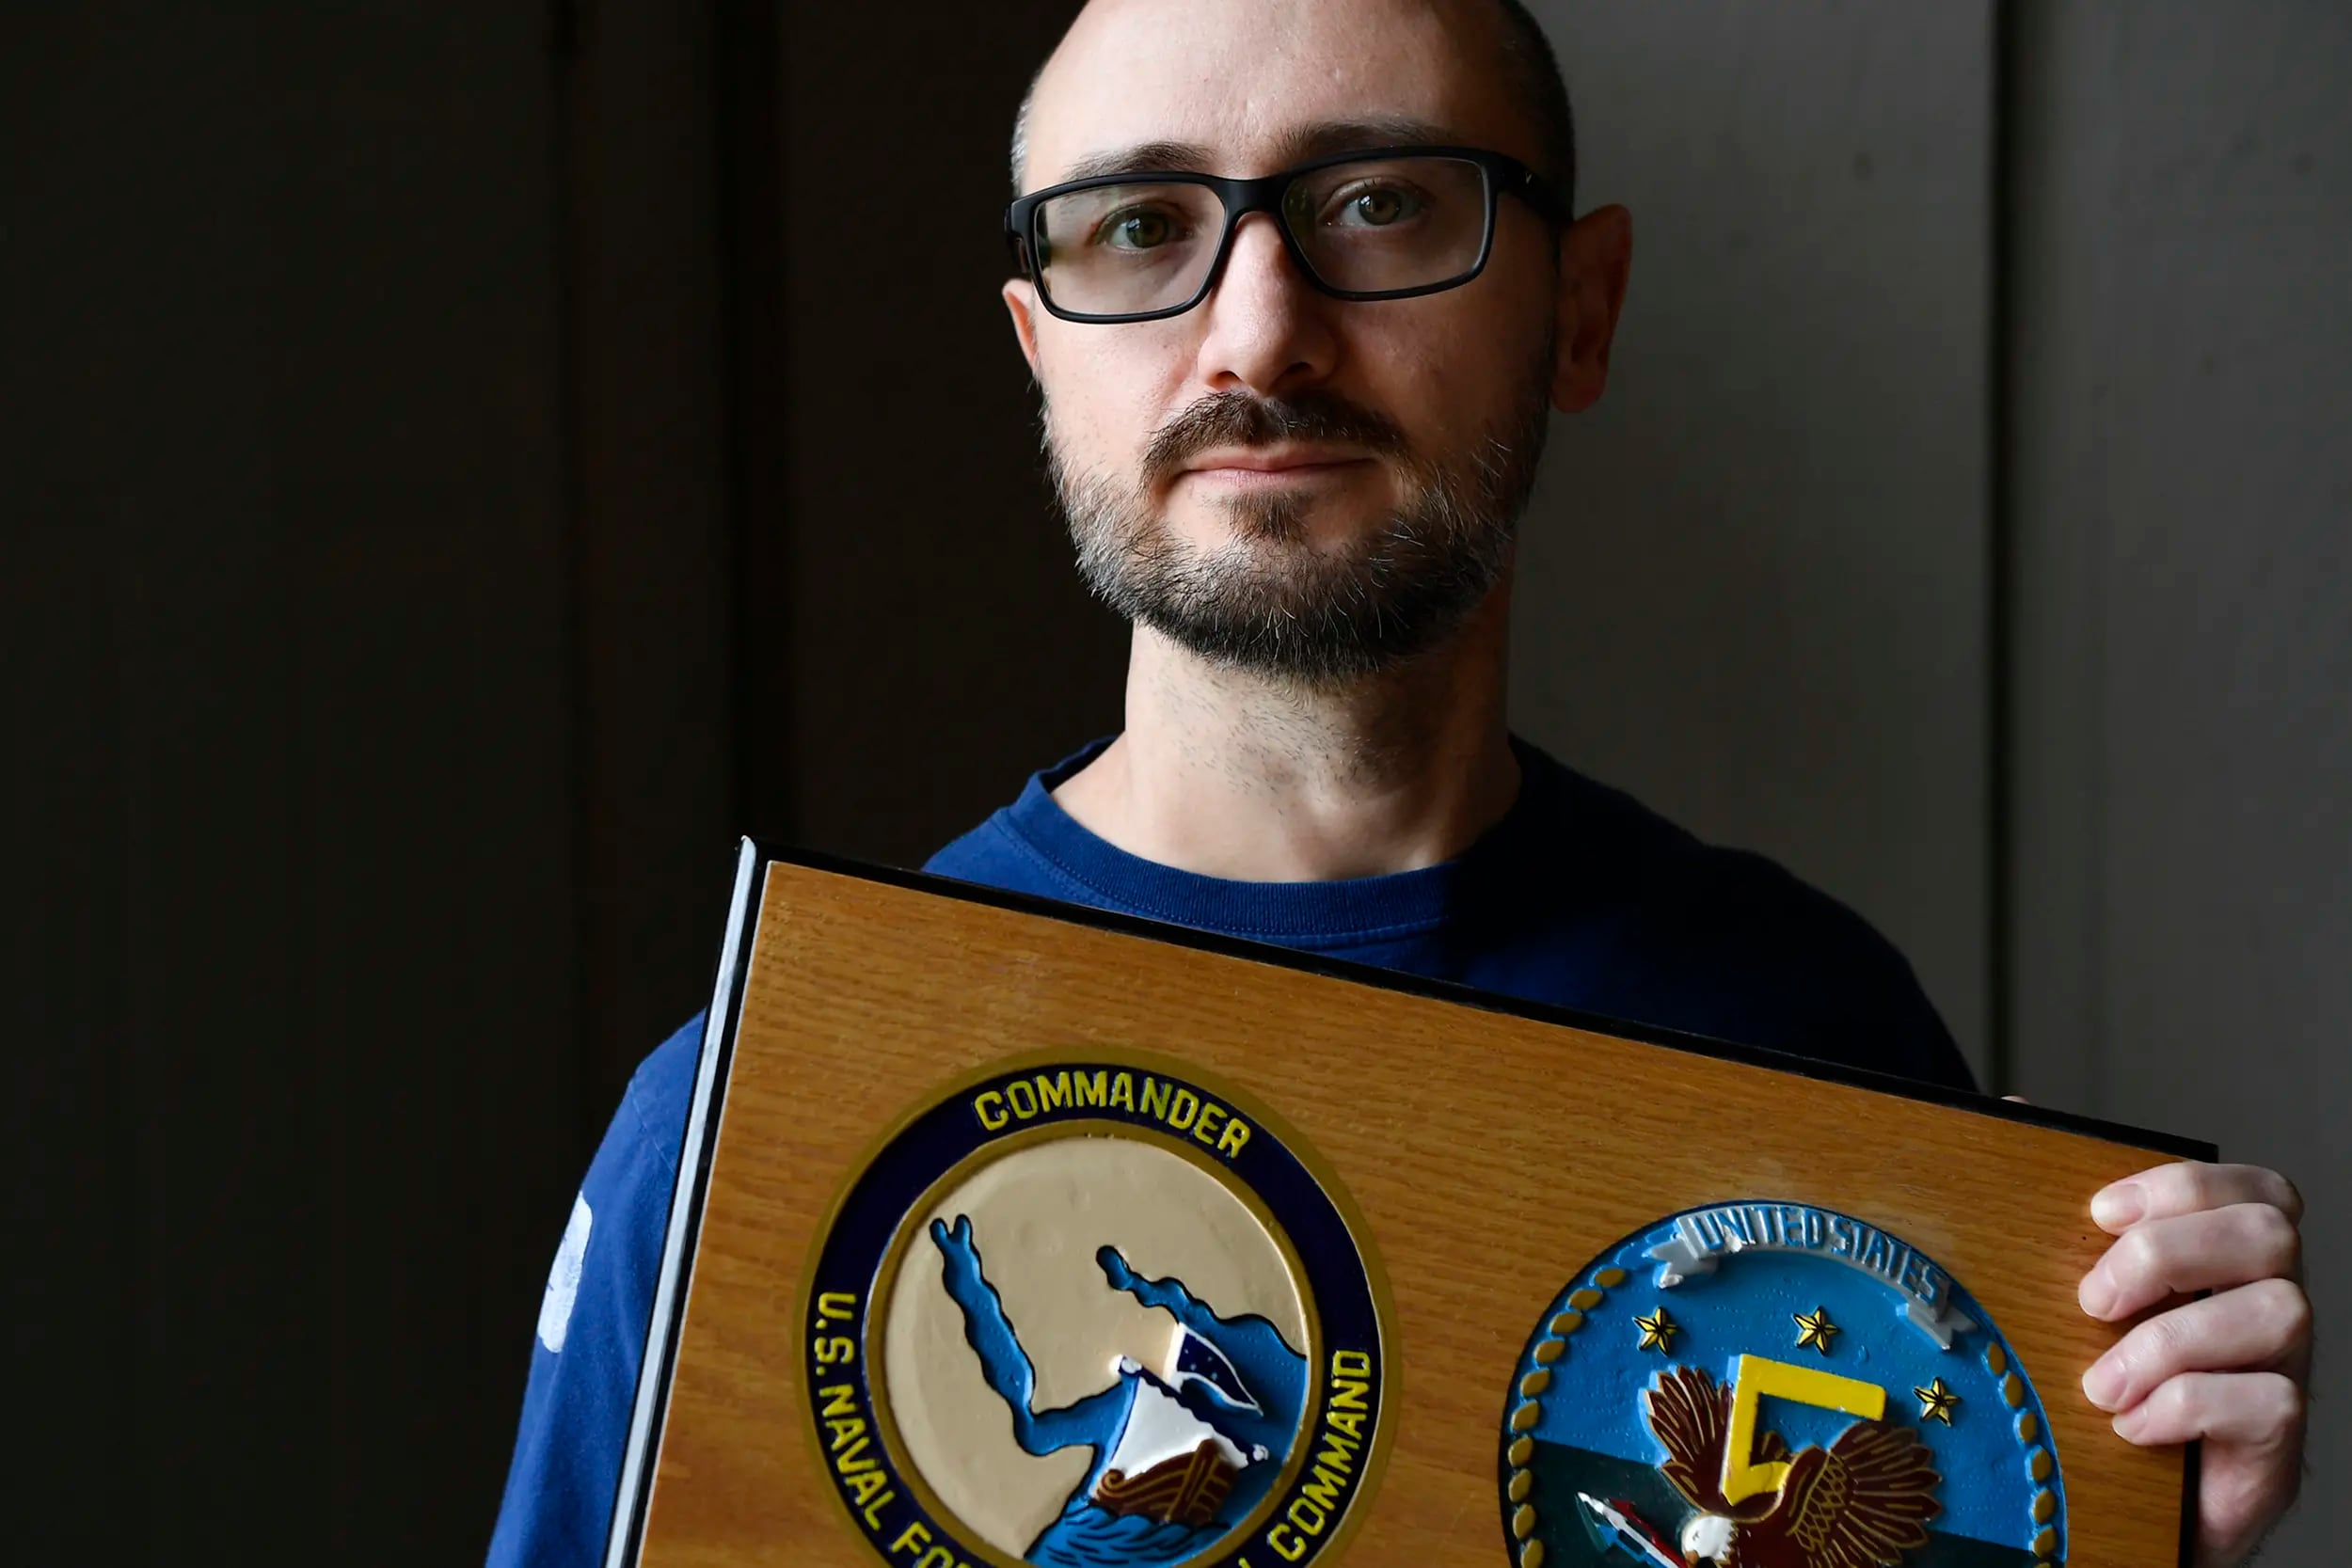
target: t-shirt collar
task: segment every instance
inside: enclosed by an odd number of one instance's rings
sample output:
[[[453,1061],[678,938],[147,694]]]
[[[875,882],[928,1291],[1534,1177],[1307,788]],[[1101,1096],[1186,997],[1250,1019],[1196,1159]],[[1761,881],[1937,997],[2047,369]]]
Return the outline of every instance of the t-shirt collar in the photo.
[[[1460,908],[1463,891],[1489,865],[1507,863],[1544,810],[1544,797],[1556,787],[1556,764],[1515,736],[1511,742],[1521,765],[1521,787],[1510,810],[1461,856],[1432,866],[1392,874],[1319,881],[1263,882],[1211,877],[1161,864],[1120,849],[1080,824],[1053,799],[1052,791],[1102,753],[1113,737],[1104,737],[1033,776],[1005,816],[1005,824],[1029,850],[1086,888],[1106,908],[1150,918],[1286,944],[1321,946],[1405,936],[1440,924]]]

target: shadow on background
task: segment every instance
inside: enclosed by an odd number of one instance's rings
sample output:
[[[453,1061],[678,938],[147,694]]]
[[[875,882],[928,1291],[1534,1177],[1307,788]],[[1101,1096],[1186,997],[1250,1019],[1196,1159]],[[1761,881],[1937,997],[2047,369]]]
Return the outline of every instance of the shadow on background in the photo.
[[[915,861],[1074,741],[1116,725],[1118,627],[1086,606],[1040,497],[1029,397],[994,294],[1010,109],[1060,24],[1052,8],[933,7],[935,26],[857,8],[775,7],[500,4],[16,8],[0,27],[0,99],[13,224],[5,270],[9,869],[13,1363],[31,1383],[39,1484],[12,1560],[178,1561],[235,1542],[248,1560],[419,1563],[479,1557],[511,1445],[540,1286],[579,1177],[636,1060],[702,1004],[740,830]],[[813,178],[853,139],[864,179]]]

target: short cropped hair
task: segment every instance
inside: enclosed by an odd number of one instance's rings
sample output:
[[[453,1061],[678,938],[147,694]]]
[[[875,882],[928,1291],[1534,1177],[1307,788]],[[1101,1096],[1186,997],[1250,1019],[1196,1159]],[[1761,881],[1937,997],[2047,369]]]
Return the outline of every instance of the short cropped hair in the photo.
[[[1540,161],[1536,168],[1558,187],[1565,204],[1573,211],[1576,156],[1573,117],[1567,89],[1553,50],[1540,24],[1519,0],[1497,0],[1503,18],[1503,51],[1512,84],[1536,134]],[[1010,150],[1010,173],[1014,196],[1022,195],[1027,149],[1027,134],[1037,80],[1034,75],[1017,111]]]

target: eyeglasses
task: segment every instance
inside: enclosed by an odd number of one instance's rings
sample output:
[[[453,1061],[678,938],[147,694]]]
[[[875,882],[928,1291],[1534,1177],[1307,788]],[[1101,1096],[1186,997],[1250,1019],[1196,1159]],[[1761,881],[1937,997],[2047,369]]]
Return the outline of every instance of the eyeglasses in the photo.
[[[1006,211],[1006,231],[1017,263],[1053,316],[1078,323],[1129,323],[1173,317],[1196,307],[1216,284],[1241,217],[1253,212],[1273,216],[1291,260],[1315,288],[1352,302],[1406,298],[1459,287],[1479,276],[1490,254],[1499,198],[1514,195],[1555,226],[1567,220],[1565,204],[1549,182],[1506,154],[1455,147],[1412,146],[1343,153],[1259,179],[1236,180],[1192,172],[1124,172],[1074,181],[1019,198]]]

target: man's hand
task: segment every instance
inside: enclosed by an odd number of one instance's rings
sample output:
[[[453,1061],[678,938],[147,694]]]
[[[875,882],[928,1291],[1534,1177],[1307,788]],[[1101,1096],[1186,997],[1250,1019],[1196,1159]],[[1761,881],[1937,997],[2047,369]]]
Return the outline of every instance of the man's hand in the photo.
[[[2117,1240],[2080,1284],[2079,1303],[2095,1319],[2113,1323],[2169,1304],[2132,1330],[2085,1373],[2082,1386],[2094,1404],[2113,1414],[2115,1431],[2134,1443],[2154,1447],[2202,1439],[2197,1558],[2198,1568],[2235,1568],[2294,1500],[2299,1483],[2312,1318],[2300,1273],[2300,1196],[2281,1175],[2259,1167],[2183,1163],[2153,1169],[2102,1190],[2091,1199],[2092,1219]]]

